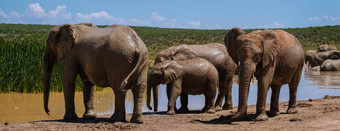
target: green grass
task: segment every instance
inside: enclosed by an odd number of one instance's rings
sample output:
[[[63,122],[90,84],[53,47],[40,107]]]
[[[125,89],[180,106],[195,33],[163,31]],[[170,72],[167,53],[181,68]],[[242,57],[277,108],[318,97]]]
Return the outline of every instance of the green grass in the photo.
[[[9,92],[13,91],[18,92],[40,92],[43,90],[42,81],[42,61],[46,43],[45,42],[51,28],[55,26],[51,25],[32,25],[10,24],[0,24],[0,92]],[[187,44],[203,44],[216,42],[223,43],[224,36],[228,30],[205,30],[183,29],[156,28],[152,27],[132,27],[142,39],[148,48],[150,59],[154,59],[157,54],[162,50],[174,45]],[[305,51],[309,49],[316,49],[321,44],[333,44],[340,48],[340,26],[326,26],[322,27],[296,28],[283,29],[297,37],[300,41]],[[51,91],[62,91],[62,85],[63,63],[55,65],[52,76],[51,83]],[[77,84],[77,90],[81,90],[81,83],[78,77]],[[244,30],[250,32],[254,30]]]

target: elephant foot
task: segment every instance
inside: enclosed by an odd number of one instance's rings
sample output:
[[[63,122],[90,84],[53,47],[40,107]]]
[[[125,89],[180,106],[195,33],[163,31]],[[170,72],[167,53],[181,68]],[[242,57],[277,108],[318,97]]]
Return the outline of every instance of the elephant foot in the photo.
[[[189,111],[190,110],[186,107],[182,107],[184,106],[180,107],[177,111],[179,113],[188,113]]]
[[[92,111],[86,111],[88,112],[84,113],[83,118],[86,119],[92,119],[96,118],[96,113],[95,113]]]
[[[288,108],[289,109],[285,112],[288,114],[293,114],[298,113],[298,111],[296,107],[292,107]]]
[[[175,113],[175,111],[169,111],[168,110],[167,115],[174,115]]]
[[[230,105],[225,104],[224,106],[223,104],[223,110],[232,110],[234,108],[232,107],[234,106]]]
[[[143,123],[143,119],[142,119],[141,115],[133,115],[130,121],[133,123],[138,123],[139,124]]]
[[[276,116],[280,114],[279,110],[274,108],[271,108],[269,112],[269,115],[272,116]]]
[[[218,111],[222,111],[222,107],[221,106],[217,106],[215,107],[216,113]]]
[[[126,122],[126,120],[125,115],[117,115],[115,114],[111,116],[110,119],[111,122]]]
[[[210,109],[209,109],[205,112],[212,114],[213,114],[217,111],[216,110],[212,108]]]
[[[74,112],[72,113],[65,113],[64,117],[62,118],[65,120],[69,120],[78,119],[78,117],[76,113]]]
[[[264,113],[263,115],[263,113],[259,115],[254,119],[257,121],[264,121],[268,120],[268,116]]]

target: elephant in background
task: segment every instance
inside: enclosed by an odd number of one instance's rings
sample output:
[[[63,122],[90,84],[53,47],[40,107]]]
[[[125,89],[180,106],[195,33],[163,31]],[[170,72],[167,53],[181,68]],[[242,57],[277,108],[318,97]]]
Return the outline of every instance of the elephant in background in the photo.
[[[322,71],[340,71],[340,62],[339,58],[338,60],[333,60],[329,59],[325,61],[324,61],[321,66],[320,69]]]
[[[337,47],[335,45],[331,44],[327,45],[328,44],[323,44],[318,47],[318,52],[322,52],[326,51],[337,50]]]
[[[109,118],[113,121],[126,121],[125,114],[125,102],[126,90],[131,89],[134,97],[134,107],[131,122],[142,123],[142,113],[143,95],[146,88],[147,76],[147,68],[148,52],[144,43],[134,30],[129,27],[118,25],[114,25],[103,28],[98,28],[91,23],[83,23],[74,25],[66,24],[60,26],[56,26],[51,30],[47,40],[47,44],[44,56],[43,65],[44,106],[46,114],[49,114],[48,103],[49,99],[50,83],[51,76],[54,64],[59,63],[64,60],[63,88],[66,113],[65,111],[64,120],[79,118],[75,112],[74,100],[75,88],[75,81],[78,73],[82,80],[82,84],[84,99],[85,112],[82,118],[95,118],[93,99],[94,93],[94,85],[105,87],[111,86],[115,94],[115,113]]]
[[[305,53],[305,64],[310,64],[312,67],[317,66],[316,62],[315,61],[315,57],[317,53],[317,50],[307,50]]]
[[[232,82],[232,78],[235,73],[237,66],[230,57],[226,48],[223,44],[215,43],[209,43],[211,44],[199,45],[182,45],[169,47],[169,48],[160,52],[157,56],[155,60],[155,65],[164,61],[169,60],[186,60],[196,58],[203,58],[207,60],[214,65],[217,69],[219,73],[219,86],[221,86],[217,99],[216,104],[216,111],[222,110],[222,104],[223,98],[225,95],[225,104],[223,105],[223,109],[227,110],[233,107],[231,94]],[[158,105],[158,86],[156,85],[153,87],[148,86],[147,91],[147,105],[150,110],[152,109],[150,105],[151,93],[151,89],[153,89],[154,105],[154,111],[157,111]],[[187,94],[183,94],[181,97],[181,101],[187,101]]]
[[[171,115],[175,114],[175,106],[177,97],[181,94],[190,94],[194,95],[205,94],[205,106],[202,110],[203,112],[214,113],[215,111],[215,107],[214,102],[218,86],[220,91],[222,87],[218,85],[218,74],[217,70],[214,65],[213,65],[208,61],[202,58],[188,59],[190,60],[178,61],[170,60],[155,64],[151,72],[148,81],[148,87],[156,86],[160,84],[167,84],[168,108],[167,114]],[[188,101],[181,101],[182,106],[179,110],[184,110],[183,108],[187,108],[185,110],[187,110]]]
[[[289,114],[298,112],[296,106],[296,97],[298,85],[300,81],[300,78],[304,63],[304,54],[300,42],[292,35],[282,30],[257,30],[247,34],[241,29],[236,27],[231,29],[225,36],[225,44],[231,57],[232,57],[235,63],[240,63],[239,68],[239,99],[238,112],[230,119],[233,121],[241,119],[247,111],[247,101],[249,92],[250,80],[254,75],[258,80],[258,91],[256,109],[257,116],[255,120],[266,120],[269,118],[266,114],[266,98],[269,87],[271,87],[272,91],[270,110],[270,115],[274,116],[279,114],[279,105],[278,107],[280,89],[283,84],[289,84],[290,97],[287,112]]]
[[[329,51],[317,52],[316,53],[312,50],[308,50],[305,55],[306,59],[309,63],[312,66],[310,67],[320,66],[325,60],[330,59],[334,60],[339,59],[340,59],[340,51],[334,50]]]

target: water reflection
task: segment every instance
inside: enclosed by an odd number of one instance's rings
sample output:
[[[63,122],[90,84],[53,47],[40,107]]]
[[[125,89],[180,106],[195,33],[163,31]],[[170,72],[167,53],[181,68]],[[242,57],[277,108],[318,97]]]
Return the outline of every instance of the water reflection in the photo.
[[[4,124],[4,122],[14,123],[21,122],[43,120],[62,119],[64,112],[64,101],[62,93],[50,93],[50,102],[49,106],[51,111],[51,116],[45,115],[43,107],[43,94],[33,94],[11,93],[9,94],[0,94],[0,124]],[[311,98],[320,98],[326,95],[340,95],[340,72],[327,72],[313,71],[308,68],[305,68],[302,75],[298,90],[297,97],[298,100],[305,100]],[[98,115],[103,115],[112,114],[114,111],[114,96],[111,88],[105,88],[104,90],[95,92],[95,109]],[[205,100],[203,95],[195,95],[197,96],[189,95],[189,109],[200,109],[204,107],[204,102]],[[159,111],[167,111],[167,98],[165,85],[161,85],[160,89],[159,106]],[[81,117],[84,111],[83,99],[82,92],[77,92],[75,96],[76,111],[79,117]],[[257,94],[257,89],[256,80],[253,81],[250,87],[250,91],[248,100],[248,104],[256,104]],[[233,104],[237,107],[238,99],[238,93],[237,76],[235,76],[232,92]],[[127,113],[132,113],[133,109],[133,98],[131,93],[129,90],[126,100],[126,107]],[[280,101],[289,101],[288,85],[283,85],[280,94]],[[143,112],[149,112],[144,101]],[[267,102],[270,102],[271,91],[270,89],[267,98]],[[179,100],[178,98],[176,106],[180,106]],[[286,110],[285,108],[280,110]]]

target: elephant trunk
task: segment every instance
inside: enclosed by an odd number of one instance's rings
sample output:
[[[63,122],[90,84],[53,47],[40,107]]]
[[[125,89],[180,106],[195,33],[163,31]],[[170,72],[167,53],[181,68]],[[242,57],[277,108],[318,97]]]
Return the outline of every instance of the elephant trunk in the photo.
[[[241,66],[240,70],[239,79],[239,99],[238,110],[236,114],[231,119],[231,121],[235,121],[241,119],[244,115],[246,113],[247,107],[248,94],[249,92],[250,81],[253,75],[254,69],[250,67],[252,66],[246,65],[248,66]]]
[[[44,94],[44,108],[46,113],[49,114],[50,110],[49,112],[48,106],[49,98],[50,84],[51,76],[54,63],[53,62],[49,56],[49,55],[45,53],[43,63],[43,82],[44,92],[43,90]]]
[[[158,108],[158,89],[160,82],[157,81],[159,81],[155,76],[151,75],[150,76],[148,80],[147,93],[147,106],[151,111],[152,109],[152,108],[150,104],[151,98],[151,90],[152,88],[153,95],[154,107],[154,111],[157,112]]]

